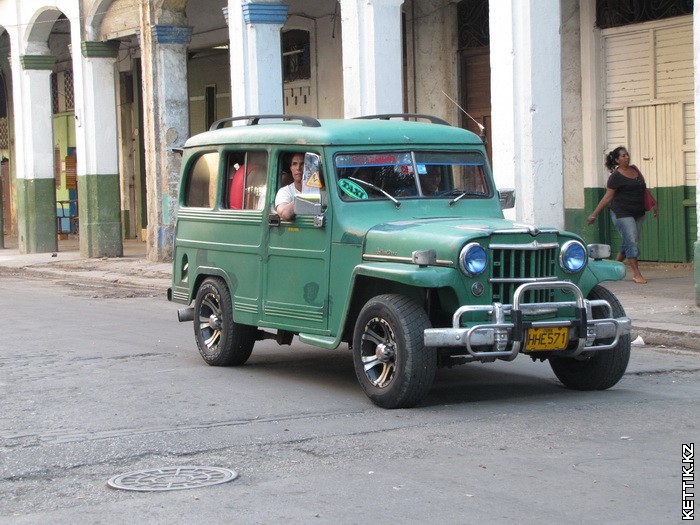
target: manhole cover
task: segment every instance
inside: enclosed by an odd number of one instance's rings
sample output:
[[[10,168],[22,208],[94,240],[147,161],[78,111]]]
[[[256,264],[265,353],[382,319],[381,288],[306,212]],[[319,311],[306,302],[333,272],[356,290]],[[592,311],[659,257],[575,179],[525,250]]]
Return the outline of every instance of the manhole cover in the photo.
[[[187,466],[177,466],[155,469],[141,470],[115,476],[108,481],[109,486],[116,489],[135,491],[166,491],[196,488],[224,483],[235,479],[239,476],[235,471],[227,469],[215,467]]]

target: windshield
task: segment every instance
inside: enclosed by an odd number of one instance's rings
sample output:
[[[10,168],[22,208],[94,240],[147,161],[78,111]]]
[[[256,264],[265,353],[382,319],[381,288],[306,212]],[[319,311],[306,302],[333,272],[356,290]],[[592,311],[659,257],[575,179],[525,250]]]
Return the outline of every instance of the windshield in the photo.
[[[458,199],[490,198],[493,194],[487,173],[485,157],[479,152],[404,152],[388,151],[383,152],[340,154],[335,157],[335,167],[340,197],[347,201],[387,199],[391,200],[440,198],[453,200]]]

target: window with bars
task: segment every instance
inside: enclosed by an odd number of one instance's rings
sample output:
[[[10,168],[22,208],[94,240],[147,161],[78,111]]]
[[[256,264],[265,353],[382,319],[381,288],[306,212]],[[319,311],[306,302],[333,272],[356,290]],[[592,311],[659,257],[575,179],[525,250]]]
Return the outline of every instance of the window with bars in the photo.
[[[596,26],[602,29],[679,16],[693,14],[693,0],[596,0]]]
[[[74,99],[73,76],[73,70],[66,70],[64,73],[64,85],[65,107],[66,111],[74,109]]]
[[[74,110],[74,87],[73,74],[72,70],[67,70],[60,72],[51,74],[51,84],[52,110],[54,114],[70,111]]]
[[[51,84],[52,106],[52,111],[54,115],[60,112],[59,98],[58,79],[58,73],[52,73],[50,78]]]
[[[292,30],[283,32],[282,37],[282,42],[283,78],[284,82],[290,82],[298,80],[309,79],[311,75],[310,50],[310,32],[303,30]]]
[[[460,49],[489,46],[490,41],[489,28],[489,4],[488,0],[463,0],[458,5],[458,43]]]
[[[8,123],[6,118],[0,118],[0,149],[9,149],[9,134]]]

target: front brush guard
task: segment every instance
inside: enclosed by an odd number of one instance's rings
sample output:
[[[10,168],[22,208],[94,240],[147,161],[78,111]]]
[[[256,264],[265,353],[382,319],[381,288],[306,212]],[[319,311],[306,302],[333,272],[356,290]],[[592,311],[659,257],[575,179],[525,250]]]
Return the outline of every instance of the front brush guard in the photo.
[[[617,346],[620,336],[631,332],[631,320],[627,317],[613,318],[611,305],[606,300],[586,300],[577,285],[567,281],[549,281],[547,282],[530,282],[520,285],[514,292],[512,305],[505,305],[497,302],[490,305],[466,305],[459,308],[453,315],[452,328],[433,328],[424,330],[424,344],[429,347],[465,347],[467,352],[473,359],[484,360],[492,360],[496,358],[512,360],[523,350],[526,331],[530,328],[557,327],[575,328],[568,333],[579,335],[569,339],[577,341],[575,348],[557,352],[558,356],[575,357],[584,352],[611,350]],[[575,300],[567,301],[521,304],[521,299],[528,290],[556,289],[568,291],[574,295]],[[555,311],[564,308],[574,308],[575,318],[553,321],[524,321],[524,315]],[[461,317],[468,313],[485,313],[491,316],[491,322],[478,324],[470,327],[462,327]],[[592,312],[593,307],[604,307],[608,316],[598,319],[593,319]],[[595,342],[611,338],[613,342],[596,344]],[[474,349],[476,348],[490,347],[488,351]],[[510,322],[506,322],[506,316],[510,316]]]

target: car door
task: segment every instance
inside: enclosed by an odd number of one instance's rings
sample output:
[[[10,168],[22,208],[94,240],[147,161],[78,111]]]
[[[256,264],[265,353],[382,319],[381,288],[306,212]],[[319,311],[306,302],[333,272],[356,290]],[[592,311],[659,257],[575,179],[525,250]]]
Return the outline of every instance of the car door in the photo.
[[[269,235],[264,273],[265,277],[263,300],[263,311],[265,324],[292,331],[305,331],[318,334],[327,334],[330,303],[328,296],[330,245],[331,237],[328,224],[324,219],[327,212],[319,201],[324,201],[325,190],[312,193],[306,206],[307,210],[290,220],[282,220],[274,212],[274,198],[270,199]],[[277,189],[284,187],[287,166],[292,153],[284,151],[277,155],[278,168]],[[319,161],[318,155],[306,157]],[[305,177],[312,175],[305,170]]]

